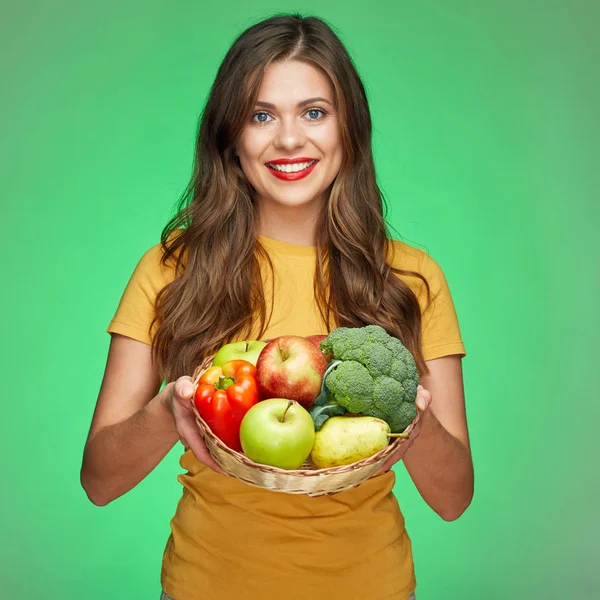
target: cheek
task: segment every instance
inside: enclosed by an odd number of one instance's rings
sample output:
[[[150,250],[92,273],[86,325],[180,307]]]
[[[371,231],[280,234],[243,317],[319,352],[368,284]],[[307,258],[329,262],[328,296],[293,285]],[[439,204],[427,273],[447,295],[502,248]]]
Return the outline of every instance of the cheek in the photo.
[[[246,162],[248,167],[251,168],[256,165],[252,165],[252,161],[256,161],[263,153],[269,142],[269,138],[267,132],[250,131],[242,136],[238,144],[238,154],[243,162]]]
[[[321,130],[318,135],[318,143],[322,150],[334,161],[338,161],[341,155],[342,149],[342,144],[341,135],[337,124],[332,124],[332,125]]]

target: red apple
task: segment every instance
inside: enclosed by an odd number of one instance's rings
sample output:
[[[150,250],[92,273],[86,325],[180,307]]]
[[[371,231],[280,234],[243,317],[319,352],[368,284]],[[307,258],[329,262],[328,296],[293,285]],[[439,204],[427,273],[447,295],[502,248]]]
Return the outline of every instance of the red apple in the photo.
[[[327,336],[328,335],[312,335],[305,338],[310,341],[314,344],[320,349],[320,342],[324,340]]]
[[[281,336],[269,342],[261,352],[256,365],[256,376],[262,398],[284,398],[295,400],[305,408],[311,407],[315,399],[320,394],[322,377],[328,365],[327,359],[317,346],[306,338],[295,336]]]
[[[306,339],[310,341],[312,343],[320,350],[320,343],[329,336],[321,334],[317,334],[315,335],[307,336]],[[332,358],[331,353],[327,353],[326,357],[328,361]]]

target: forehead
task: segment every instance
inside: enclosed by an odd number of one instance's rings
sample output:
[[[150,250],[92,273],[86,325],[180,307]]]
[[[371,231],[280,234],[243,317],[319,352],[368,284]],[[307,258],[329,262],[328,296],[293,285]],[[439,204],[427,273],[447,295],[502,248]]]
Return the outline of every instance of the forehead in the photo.
[[[320,69],[308,63],[296,60],[286,60],[273,63],[267,67],[260,87],[257,100],[271,103],[280,106],[295,105],[303,100],[313,97],[322,97],[334,104],[334,88],[327,74]]]

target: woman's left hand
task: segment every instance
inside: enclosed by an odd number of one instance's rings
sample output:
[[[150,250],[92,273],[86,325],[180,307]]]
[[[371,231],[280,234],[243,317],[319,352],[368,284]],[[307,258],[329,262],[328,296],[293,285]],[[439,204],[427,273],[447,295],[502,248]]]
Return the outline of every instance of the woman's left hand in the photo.
[[[421,425],[424,414],[429,408],[431,401],[431,393],[419,385],[417,389],[417,396],[415,402],[418,412],[419,418],[409,436],[382,466],[376,474],[377,475],[381,474],[390,470],[393,465],[402,460],[406,452],[420,433]]]

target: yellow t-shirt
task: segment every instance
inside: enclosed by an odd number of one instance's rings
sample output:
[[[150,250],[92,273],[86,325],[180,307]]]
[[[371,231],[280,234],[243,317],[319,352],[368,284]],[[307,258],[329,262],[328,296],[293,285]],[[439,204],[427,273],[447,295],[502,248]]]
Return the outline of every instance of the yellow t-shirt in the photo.
[[[164,591],[177,600],[331,600],[406,600],[416,587],[410,540],[396,499],[392,492],[395,476],[393,471],[373,478],[356,488],[330,496],[312,497],[265,491],[215,473],[197,461],[191,451],[186,450],[179,461],[185,473],[177,476],[184,490],[171,523],[171,532],[164,554],[161,580]],[[260,236],[260,241],[268,252],[275,270],[273,314],[265,338],[291,334],[305,336],[327,332],[314,298],[315,247],[285,243]],[[465,354],[453,303],[442,269],[425,252],[395,241],[393,266],[422,273],[430,285],[433,301],[427,304],[424,284],[416,277],[402,276],[416,294],[422,309],[422,347],[426,360],[453,354]],[[173,270],[160,264],[161,250],[159,244],[146,252],[135,269],[108,330],[151,344],[150,326],[156,293],[173,278]]]

